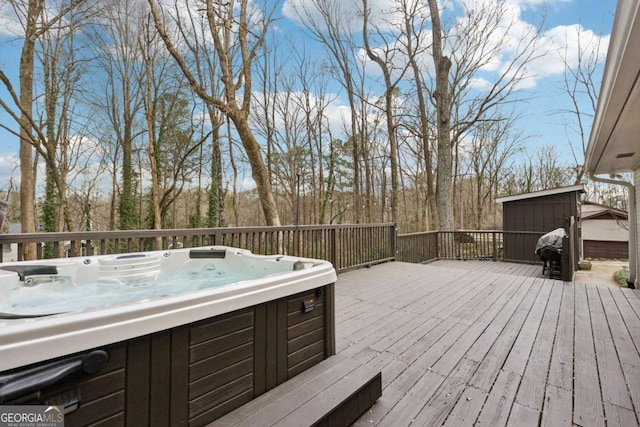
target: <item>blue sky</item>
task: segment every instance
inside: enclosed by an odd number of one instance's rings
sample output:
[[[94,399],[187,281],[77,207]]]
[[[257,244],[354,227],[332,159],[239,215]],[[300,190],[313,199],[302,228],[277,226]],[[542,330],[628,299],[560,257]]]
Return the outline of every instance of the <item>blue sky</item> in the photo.
[[[539,23],[543,15],[546,16],[544,23],[544,31],[550,37],[562,38],[558,35],[567,31],[567,27],[577,26],[583,34],[598,37],[602,34],[603,48],[608,41],[616,5],[616,0],[504,0],[511,3],[518,12],[520,21],[528,25]],[[536,64],[539,74],[530,88],[526,89],[527,104],[525,110],[528,117],[520,124],[530,136],[528,144],[541,146],[555,143],[564,151],[567,143],[566,130],[558,111],[568,104],[568,98],[559,90],[561,74],[557,72],[558,62],[557,58],[544,58]],[[4,1],[0,6],[0,67],[12,80],[14,86],[18,85],[17,71],[21,44],[19,38],[16,34],[19,30],[9,8]],[[18,144],[16,137],[0,129],[0,189],[4,188],[9,175],[18,166],[17,161]],[[278,24],[294,35],[300,31],[300,38],[312,47],[313,43],[298,24],[290,12],[293,6],[311,2],[313,0],[282,0],[279,10],[282,16]],[[0,110],[0,123],[14,127],[9,117]],[[394,0],[370,0],[372,6],[387,4]],[[6,100],[7,93],[0,84],[0,97]],[[602,61],[597,75],[598,87],[604,63]],[[568,53],[576,49],[569,40],[567,46]],[[468,2],[486,2],[495,0],[464,0]],[[453,4],[463,0],[447,0]]]

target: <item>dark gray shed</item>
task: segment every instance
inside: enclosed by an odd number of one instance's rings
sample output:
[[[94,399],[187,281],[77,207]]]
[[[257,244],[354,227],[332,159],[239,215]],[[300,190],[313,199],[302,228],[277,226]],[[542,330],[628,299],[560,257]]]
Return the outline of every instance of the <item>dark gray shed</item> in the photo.
[[[537,240],[541,235],[558,228],[564,228],[569,236],[572,243],[570,253],[564,253],[571,259],[572,271],[577,268],[577,264],[580,257],[580,226],[579,228],[581,196],[585,191],[582,184],[498,198],[497,202],[503,204],[503,229],[504,233],[503,256],[505,260],[527,259],[537,263],[539,259],[534,252]]]

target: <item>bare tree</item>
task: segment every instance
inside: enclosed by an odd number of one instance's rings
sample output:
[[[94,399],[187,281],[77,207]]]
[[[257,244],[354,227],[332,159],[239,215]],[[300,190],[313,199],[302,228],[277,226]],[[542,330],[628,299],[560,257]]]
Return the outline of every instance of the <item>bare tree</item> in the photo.
[[[433,135],[431,129],[432,114],[429,91],[425,84],[427,78],[423,77],[426,71],[419,65],[419,58],[424,54],[428,47],[425,41],[427,18],[421,2],[413,0],[399,0],[399,7],[402,14],[404,38],[399,38],[400,44],[404,39],[404,50],[413,75],[412,76],[415,82],[414,89],[418,103],[415,114],[418,118],[418,125],[406,127],[421,140],[422,155],[424,156],[426,185],[426,202],[428,214],[426,225],[427,230],[433,229],[438,222],[438,212],[435,194],[435,179],[432,166],[432,150]]]
[[[95,92],[95,105],[103,111],[107,118],[111,132],[115,135],[115,141],[117,148],[110,151],[120,160],[120,165],[112,169],[119,172],[119,182],[113,184],[118,193],[113,195],[113,206],[119,218],[114,218],[114,225],[121,229],[133,229],[139,226],[140,215],[137,208],[140,198],[136,196],[138,176],[133,166],[140,136],[145,133],[143,105],[145,91],[142,86],[144,71],[143,63],[139,61],[140,51],[136,41],[141,30],[140,24],[144,11],[140,10],[140,0],[117,0],[106,4],[97,23],[102,24],[99,31],[94,32],[96,55],[106,81],[102,82],[101,93]]]
[[[15,90],[8,76],[0,69],[0,79],[9,93],[15,108],[0,100],[0,106],[15,120],[19,127],[20,152],[20,196],[21,222],[22,232],[35,232],[35,190],[37,157],[34,158],[34,148],[39,147],[42,142],[46,141],[46,135],[42,133],[34,118],[34,63],[37,41],[54,26],[61,24],[69,12],[83,4],[86,0],[75,0],[63,5],[57,5],[46,8],[44,0],[8,1],[24,30],[24,40],[20,58],[19,75],[20,73],[19,94]],[[25,247],[24,253],[25,259],[32,259],[36,258],[35,245],[29,244]],[[13,133],[7,126],[2,127]]]
[[[319,62],[310,59],[309,55],[301,49],[294,49],[297,78],[302,88],[302,93],[296,101],[303,113],[305,124],[305,138],[309,154],[311,197],[313,204],[313,215],[310,223],[325,223],[327,202],[333,191],[328,185],[331,169],[325,166],[327,145],[331,142],[324,136],[330,136],[330,131],[326,125],[326,108],[331,100],[327,94],[328,76]]]
[[[435,89],[431,96],[437,112],[437,136],[438,140],[437,157],[437,194],[440,228],[446,230],[454,227],[453,205],[454,195],[453,177],[454,167],[454,153],[457,157],[459,143],[464,135],[478,123],[486,119],[495,108],[515,100],[515,92],[528,77],[526,65],[542,54],[537,47],[537,29],[530,27],[516,43],[508,37],[510,31],[515,30],[515,21],[511,18],[506,3],[476,3],[476,9],[465,9],[464,18],[457,20],[455,25],[447,33],[442,25],[437,0],[428,0],[432,27],[432,54],[435,71]],[[484,80],[484,89],[477,86],[478,73],[494,59],[501,56],[508,58],[493,81]]]
[[[605,53],[601,48],[602,38],[589,32],[584,32],[580,24],[567,28],[566,38],[569,39],[573,36],[568,32],[574,30],[577,43],[577,49],[570,49],[568,43],[560,53],[564,64],[564,71],[562,83],[562,89],[570,101],[570,107],[559,112],[566,118],[565,125],[567,137],[574,162],[575,175],[574,182],[576,185],[582,181],[584,174],[584,159],[588,142],[590,127],[594,117],[600,84],[594,79],[599,64],[604,58]]]
[[[211,166],[210,173],[211,181],[208,198],[207,223],[207,227],[218,227],[225,224],[224,205],[225,190],[223,186],[222,153],[222,141],[221,130],[224,125],[224,118],[221,112],[208,104],[206,106],[212,130],[211,147]]]
[[[300,181],[302,175],[308,173],[311,167],[305,137],[305,130],[306,122],[298,99],[300,94],[295,90],[297,83],[296,72],[291,69],[286,69],[280,64],[271,62],[269,58],[265,57],[261,64],[261,72],[259,77],[262,89],[252,120],[257,124],[258,131],[267,142],[269,149],[269,162],[270,176],[274,184],[283,196],[289,207],[283,214],[290,223],[299,222],[296,212],[301,205],[300,194]],[[275,60],[274,56],[270,56],[271,60]]]
[[[452,150],[451,143],[451,114],[452,96],[450,92],[449,75],[452,63],[450,58],[444,54],[443,32],[437,0],[428,0],[432,25],[432,55],[435,66],[435,76],[436,84],[433,99],[436,106],[437,118],[437,150],[438,154],[437,183],[437,198],[439,209],[439,229],[444,230],[452,230],[454,225],[453,210]]]
[[[514,127],[515,116],[503,117],[497,116],[495,120],[479,123],[471,132],[469,146],[465,147],[465,151],[470,170],[470,180],[473,185],[473,197],[470,198],[473,203],[472,210],[474,214],[472,226],[477,229],[481,229],[487,224],[483,223],[487,207],[494,197],[508,161],[516,154],[521,147],[523,134]]]
[[[68,185],[68,178],[71,173],[78,173],[88,165],[81,165],[86,159],[82,135],[86,128],[87,116],[79,111],[84,108],[79,103],[78,91],[83,74],[87,72],[86,61],[82,56],[83,27],[89,17],[79,7],[69,11],[62,24],[53,26],[39,38],[36,52],[37,62],[41,71],[43,96],[39,97],[43,102],[36,102],[39,119],[39,127],[43,132],[35,148],[45,162],[45,189],[42,219],[44,231],[73,231],[77,226],[72,217],[67,197]]]
[[[336,76],[345,89],[351,113],[348,128],[353,174],[352,180],[353,186],[353,202],[354,222],[360,222],[362,214],[361,203],[361,177],[360,164],[362,153],[363,128],[358,123],[357,79],[358,65],[354,63],[355,41],[349,37],[353,30],[350,26],[356,21],[350,22],[354,17],[349,13],[348,3],[340,0],[313,0],[306,4],[296,7],[294,11],[300,21],[310,30],[313,37],[325,46],[330,55],[329,61]]]
[[[393,64],[394,57],[396,52],[394,44],[389,42],[381,31],[376,28],[377,39],[381,41],[383,45],[379,50],[382,50],[383,58],[371,47],[369,40],[370,16],[370,12],[367,0],[362,0],[363,8],[363,38],[366,51],[369,58],[379,66],[383,76],[385,89],[384,94],[385,104],[384,108],[387,132],[389,143],[389,156],[391,172],[391,221],[396,223],[397,219],[398,195],[399,190],[398,175],[398,145],[396,133],[397,129],[396,120],[394,116],[394,95],[398,84],[403,78],[408,66],[406,65],[398,69]]]
[[[208,119],[208,126],[203,122],[201,135],[205,135],[205,128],[208,127],[211,137],[210,156],[210,175],[211,181],[208,192],[207,217],[206,225],[210,227],[217,227],[225,224],[225,205],[224,200],[226,192],[224,187],[223,152],[223,129],[228,122],[228,119],[223,111],[195,94],[203,105],[204,111]],[[224,98],[224,88],[219,77],[219,61],[213,45],[203,41],[207,41],[211,30],[204,20],[192,19],[184,24],[191,24],[190,30],[184,28],[185,41],[192,56],[198,60],[192,60],[194,74],[201,83],[209,88],[210,92],[219,98]],[[229,159],[234,162],[233,152],[229,152]],[[185,36],[190,33],[197,34],[196,38]],[[207,162],[202,157],[199,162]],[[201,146],[202,154],[206,153]],[[198,175],[202,174],[202,169]]]
[[[158,153],[156,153],[156,128],[155,123],[157,86],[154,74],[156,62],[156,56],[154,50],[154,35],[150,30],[149,23],[143,22],[141,26],[142,30],[137,38],[139,49],[144,65],[144,85],[145,87],[144,102],[146,114],[148,145],[148,152],[150,164],[152,209],[153,221],[152,227],[155,229],[162,229],[162,223],[160,201],[160,172],[158,162]],[[161,237],[156,238],[156,246],[161,248]]]
[[[560,161],[561,157],[556,146],[545,146],[536,152],[534,167],[537,176],[538,190],[561,187],[569,184],[571,181],[572,169]]]
[[[211,37],[219,64],[219,75],[224,87],[224,96],[221,97],[211,91],[207,83],[200,80],[193,73],[183,54],[179,50],[175,40],[170,37],[167,28],[168,10],[155,0],[148,0],[156,28],[169,51],[186,77],[191,87],[202,99],[222,112],[232,121],[246,152],[259,195],[265,219],[267,225],[281,225],[267,170],[263,159],[260,145],[254,135],[249,122],[249,115],[251,106],[253,61],[263,45],[275,8],[263,11],[252,10],[248,0],[232,1],[221,3],[210,0],[197,4],[186,1],[187,9],[192,9],[202,13],[202,18],[209,27],[210,33],[206,35]],[[178,7],[172,17],[187,46],[198,41],[186,40],[190,22],[184,22],[180,15],[181,11]],[[200,18],[189,15],[188,19],[192,22]]]

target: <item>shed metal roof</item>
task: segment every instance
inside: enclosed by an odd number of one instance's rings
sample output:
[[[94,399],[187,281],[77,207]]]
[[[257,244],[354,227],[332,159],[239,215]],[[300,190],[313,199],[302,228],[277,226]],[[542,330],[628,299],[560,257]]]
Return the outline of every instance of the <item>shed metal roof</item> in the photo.
[[[565,187],[561,187],[534,192],[496,198],[496,203],[506,203],[508,202],[535,198],[571,192],[577,192],[584,193],[585,189],[583,184],[576,185]]]

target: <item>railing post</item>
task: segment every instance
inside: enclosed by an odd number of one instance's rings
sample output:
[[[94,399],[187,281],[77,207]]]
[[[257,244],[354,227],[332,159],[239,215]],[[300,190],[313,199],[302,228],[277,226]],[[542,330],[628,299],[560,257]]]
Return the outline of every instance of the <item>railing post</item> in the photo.
[[[571,241],[571,236],[562,238],[562,244],[561,267],[561,280],[566,281],[573,281],[573,274],[574,270],[572,260],[573,257]]]
[[[334,266],[334,267],[338,272],[340,269],[338,264],[338,260],[337,253],[338,253],[337,246],[337,238],[336,236],[337,230],[336,226],[330,229],[330,251],[329,260]]]
[[[212,245],[223,245],[224,241],[224,237],[221,229],[217,228],[216,227],[214,234],[214,240],[212,243]]]
[[[390,256],[395,261],[396,261],[397,249],[397,228],[396,223],[393,223],[390,227],[390,247],[391,251]]]
[[[493,261],[497,261],[497,253],[498,255],[497,246],[497,232],[494,231],[492,234],[492,253]]]

